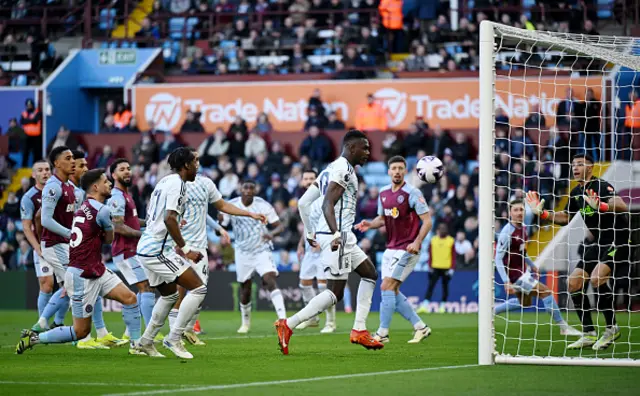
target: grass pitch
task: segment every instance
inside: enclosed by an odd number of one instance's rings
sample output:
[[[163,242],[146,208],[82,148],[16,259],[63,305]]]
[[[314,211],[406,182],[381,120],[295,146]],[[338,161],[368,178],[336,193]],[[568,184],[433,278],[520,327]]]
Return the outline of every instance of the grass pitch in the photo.
[[[350,343],[348,334],[354,315],[338,314],[338,332],[330,335],[320,335],[317,327],[295,332],[291,340],[289,357],[280,354],[273,328],[274,316],[273,312],[253,312],[252,333],[242,337],[235,333],[240,323],[239,313],[223,312],[206,312],[201,315],[202,326],[208,333],[201,338],[208,344],[204,347],[187,347],[196,356],[191,362],[180,361],[161,347],[157,348],[168,356],[164,359],[154,359],[138,356],[128,356],[126,348],[107,350],[79,350],[69,345],[39,345],[22,355],[15,355],[14,350],[20,331],[37,319],[34,311],[0,311],[0,395],[146,395],[167,394],[276,395],[289,394],[320,395],[425,395],[498,395],[502,394],[541,395],[593,394],[620,395],[637,394],[640,383],[640,368],[600,367],[529,366],[503,365],[485,367],[477,366],[477,317],[473,315],[428,315],[422,316],[433,330],[432,336],[420,345],[406,344],[412,334],[409,324],[396,315],[391,330],[391,341],[382,351],[369,351]],[[496,318],[497,350],[512,353],[563,356],[566,340],[548,326],[549,314],[515,314],[505,319]],[[640,330],[630,335],[625,328],[618,344],[599,356],[627,357],[630,347],[633,358],[640,358]],[[121,335],[124,327],[119,313],[104,313],[108,328],[117,336]],[[623,326],[640,327],[640,314],[617,316]],[[369,330],[375,330],[378,324],[378,313],[371,313]],[[567,356],[594,356],[594,351],[567,352]]]

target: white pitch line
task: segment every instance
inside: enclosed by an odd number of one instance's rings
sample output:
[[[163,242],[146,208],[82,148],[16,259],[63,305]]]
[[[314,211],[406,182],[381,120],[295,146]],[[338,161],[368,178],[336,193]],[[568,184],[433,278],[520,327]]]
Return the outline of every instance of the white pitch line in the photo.
[[[92,383],[76,382],[64,382],[42,381],[43,382],[35,381],[8,381],[0,380],[0,384],[4,384],[29,385],[56,385],[79,386],[119,386],[126,387],[124,386],[139,387],[157,387],[161,386],[166,387],[183,387],[194,386],[196,385],[173,384],[162,384],[140,383],[100,383],[96,382]]]
[[[346,379],[373,376],[398,374],[409,373],[456,369],[477,367],[477,364],[467,364],[469,365],[446,366],[412,369],[397,370],[389,371],[349,374],[306,378],[286,380],[270,381],[244,383],[236,384],[213,385],[194,387],[186,387],[174,389],[166,389],[135,392],[111,394],[107,394],[102,396],[141,396],[183,392],[194,392],[243,388],[262,386],[279,385],[283,385],[299,383]]]

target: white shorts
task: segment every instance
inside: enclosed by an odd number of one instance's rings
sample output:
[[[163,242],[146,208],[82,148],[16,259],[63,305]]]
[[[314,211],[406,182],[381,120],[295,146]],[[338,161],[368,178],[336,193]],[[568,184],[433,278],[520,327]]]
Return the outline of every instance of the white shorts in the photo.
[[[190,262],[184,259],[172,250],[165,255],[153,256],[155,257],[138,256],[139,260],[143,267],[151,287],[156,287],[164,283],[172,283],[189,268],[194,266]]]
[[[524,294],[528,294],[537,286],[539,282],[533,274],[532,272],[528,271],[521,275],[518,279],[513,285],[513,289],[519,292]]]
[[[208,254],[207,249],[202,249],[190,247],[188,244],[186,247],[193,251],[201,253],[203,257],[198,263],[193,264],[197,273],[200,277],[204,285],[206,286],[208,282],[209,271],[208,264]]]
[[[402,282],[404,282],[409,275],[413,270],[418,262],[420,256],[408,253],[406,250],[386,249],[383,255],[382,262],[382,279],[387,278],[392,278]]]
[[[326,279],[322,262],[322,252],[306,252],[301,262],[300,267],[299,279],[304,280],[314,280],[312,279],[324,280]]]
[[[119,277],[107,269],[101,277],[93,279],[89,279],[81,277],[83,269],[72,267],[67,270],[65,277],[65,288],[71,300],[72,312],[73,317],[78,318],[86,318],[91,317],[98,297],[103,297],[110,293],[118,284],[122,283]]]
[[[321,234],[317,236],[317,240],[322,250],[322,261],[326,278],[332,280],[344,280],[348,279],[349,274],[368,258],[368,257],[360,248],[357,244],[357,240],[353,232],[348,232],[345,239],[343,237],[344,242],[337,251],[331,251],[331,243],[333,240],[333,235]]]
[[[252,253],[235,250],[235,259],[237,280],[239,283],[243,283],[251,279],[252,275],[257,272],[260,277],[263,277],[265,273],[274,272],[278,275],[277,268],[273,260],[272,253],[271,251],[267,250],[257,253]]]
[[[65,275],[69,261],[69,244],[64,244],[60,243],[49,247],[44,247],[44,242],[42,245],[42,259],[52,268],[56,278],[56,280],[59,284],[65,281]]]
[[[54,276],[53,268],[49,263],[41,259],[39,255],[34,251],[33,253],[34,265],[36,274],[38,278],[48,276]]]
[[[133,285],[148,280],[147,276],[137,256],[133,256],[127,259],[124,259],[124,254],[122,254],[117,256],[113,257],[113,261],[124,278],[129,285]]]

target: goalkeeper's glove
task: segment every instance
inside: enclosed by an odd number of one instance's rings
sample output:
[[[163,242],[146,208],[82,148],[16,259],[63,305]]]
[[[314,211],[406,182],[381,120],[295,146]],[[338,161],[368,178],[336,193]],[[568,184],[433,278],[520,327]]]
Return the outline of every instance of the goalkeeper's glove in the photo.
[[[543,220],[546,220],[549,216],[549,212],[544,209],[544,205],[545,201],[544,199],[540,200],[538,193],[534,191],[530,191],[526,193],[526,201],[529,206],[534,214],[538,216]]]
[[[609,209],[609,205],[606,203],[601,201],[599,197],[595,191],[589,188],[584,196],[584,199],[589,206],[595,210],[602,212],[607,212]]]

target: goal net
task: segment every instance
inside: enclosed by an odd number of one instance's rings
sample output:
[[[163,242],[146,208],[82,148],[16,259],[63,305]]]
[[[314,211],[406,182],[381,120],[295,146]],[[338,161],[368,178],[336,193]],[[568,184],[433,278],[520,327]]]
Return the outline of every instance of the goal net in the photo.
[[[574,303],[576,296],[568,281],[576,267],[590,267],[580,263],[593,236],[581,216],[590,210],[584,207],[564,226],[554,225],[546,215],[536,215],[526,200],[526,192],[535,192],[548,212],[564,211],[571,190],[578,185],[573,175],[572,158],[577,154],[586,154],[593,159],[593,175],[609,182],[632,211],[631,191],[640,184],[633,160],[640,159],[640,141],[624,117],[634,83],[633,75],[640,70],[640,40],[628,37],[612,37],[525,30],[489,22],[482,22],[480,36],[480,189],[479,364],[510,363],[537,364],[640,365],[640,314],[632,309],[639,299],[640,277],[636,262],[635,214],[628,213],[629,261],[613,253],[611,260],[597,252],[597,260],[614,262],[614,275],[604,286],[586,281],[577,294],[581,296],[579,311]],[[592,316],[593,329],[580,348],[575,348],[584,333],[578,311]],[[605,349],[595,349],[593,343],[609,332],[616,340]],[[511,203],[524,199],[524,214],[518,214]],[[612,311],[615,315],[617,327],[606,326]],[[602,309],[612,296],[612,310]],[[613,292],[605,293],[607,284]]]

